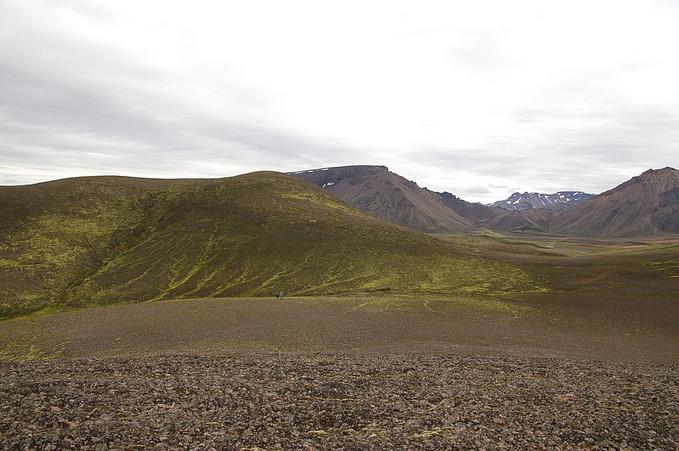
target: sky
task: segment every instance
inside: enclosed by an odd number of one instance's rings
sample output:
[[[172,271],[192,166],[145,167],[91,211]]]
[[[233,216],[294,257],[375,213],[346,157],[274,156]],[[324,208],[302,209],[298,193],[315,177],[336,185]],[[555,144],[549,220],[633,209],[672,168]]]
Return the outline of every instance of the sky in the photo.
[[[504,198],[515,191],[554,192],[560,190],[604,191],[650,168],[679,167],[679,0],[397,1],[287,1],[0,0],[0,185],[23,184],[73,176],[110,174],[151,177],[225,177],[258,170],[288,171],[355,164],[380,164],[432,190],[452,192],[466,200],[488,202]]]

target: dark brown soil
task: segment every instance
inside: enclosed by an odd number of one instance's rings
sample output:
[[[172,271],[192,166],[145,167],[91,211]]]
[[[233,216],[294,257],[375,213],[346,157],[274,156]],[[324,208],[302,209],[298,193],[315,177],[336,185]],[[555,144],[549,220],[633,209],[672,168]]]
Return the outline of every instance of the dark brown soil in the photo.
[[[679,303],[668,300],[649,298],[635,304],[635,298],[589,296],[584,298],[559,292],[557,300],[503,304],[498,302],[437,297],[426,298],[390,296],[301,298],[269,299],[207,299],[166,301],[92,308],[38,317],[29,317],[0,322],[0,360],[16,360],[36,358],[90,358],[162,353],[244,351],[343,352],[347,351],[404,352],[504,353],[522,356],[577,358],[595,360],[651,361],[671,363],[679,361]]]

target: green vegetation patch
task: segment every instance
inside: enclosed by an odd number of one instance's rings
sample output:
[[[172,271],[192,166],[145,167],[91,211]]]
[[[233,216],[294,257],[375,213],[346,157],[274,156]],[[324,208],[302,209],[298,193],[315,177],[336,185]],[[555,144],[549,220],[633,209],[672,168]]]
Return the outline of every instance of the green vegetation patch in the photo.
[[[21,341],[16,342],[10,342],[1,347],[0,348],[0,362],[12,362],[30,360],[44,360],[62,358],[65,346],[66,345],[56,346],[52,349],[43,349],[31,342]]]

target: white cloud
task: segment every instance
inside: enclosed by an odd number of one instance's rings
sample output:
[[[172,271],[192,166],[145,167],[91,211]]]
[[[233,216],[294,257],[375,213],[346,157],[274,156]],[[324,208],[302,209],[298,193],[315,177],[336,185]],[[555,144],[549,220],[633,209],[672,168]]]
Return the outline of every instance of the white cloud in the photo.
[[[109,173],[154,176],[226,176],[257,169],[292,170],[305,167],[356,164],[383,164],[430,189],[451,191],[467,199],[489,201],[507,196],[509,186],[531,191],[577,189],[599,192],[648,168],[679,164],[679,60],[675,56],[679,33],[679,9],[675,1],[529,1],[427,2],[209,1],[183,2],[161,1],[5,0],[0,6],[0,183],[19,183],[64,176]]]

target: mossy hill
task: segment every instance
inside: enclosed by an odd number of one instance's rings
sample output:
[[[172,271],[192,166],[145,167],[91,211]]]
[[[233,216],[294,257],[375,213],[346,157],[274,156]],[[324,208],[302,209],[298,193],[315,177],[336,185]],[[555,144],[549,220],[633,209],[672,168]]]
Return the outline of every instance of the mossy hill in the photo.
[[[453,293],[477,296],[494,295],[534,289],[537,283],[523,270],[511,264],[466,254],[453,244],[382,222],[354,209],[304,181],[280,173],[260,172],[230,178],[210,180],[161,180],[114,177],[75,178],[26,186],[0,187],[0,318],[44,309],[49,310],[88,305],[180,298],[240,296],[271,296],[279,290],[296,295],[335,294],[370,291]]]

